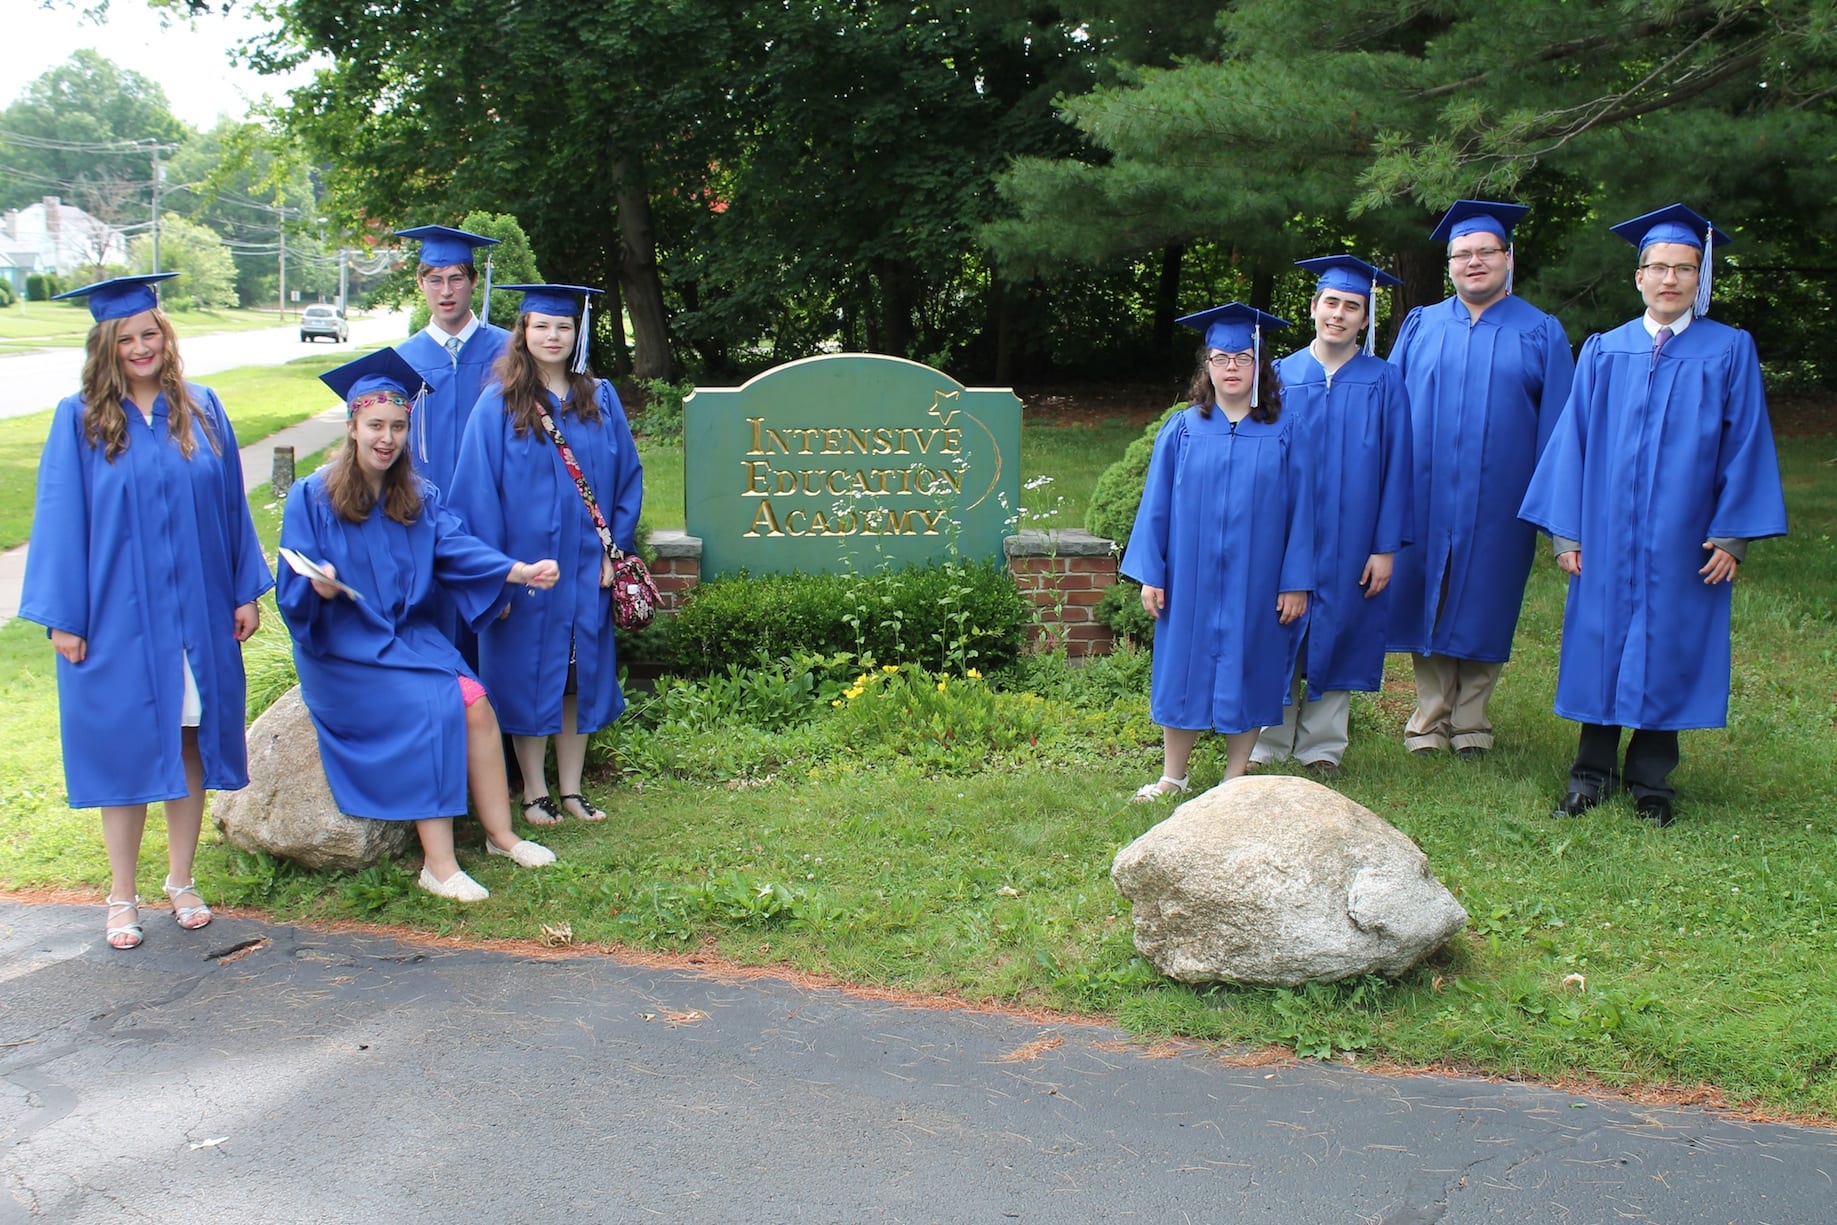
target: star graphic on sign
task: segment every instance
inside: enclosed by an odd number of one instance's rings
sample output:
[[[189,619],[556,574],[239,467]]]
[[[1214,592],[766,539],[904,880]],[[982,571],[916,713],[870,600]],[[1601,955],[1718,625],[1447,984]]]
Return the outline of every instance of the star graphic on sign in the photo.
[[[948,413],[940,412],[940,405],[947,400],[953,401],[959,399],[960,393],[955,391],[936,390],[934,394],[934,401],[927,411],[931,415],[939,419],[941,425],[948,426],[953,418],[961,411],[953,407]]]

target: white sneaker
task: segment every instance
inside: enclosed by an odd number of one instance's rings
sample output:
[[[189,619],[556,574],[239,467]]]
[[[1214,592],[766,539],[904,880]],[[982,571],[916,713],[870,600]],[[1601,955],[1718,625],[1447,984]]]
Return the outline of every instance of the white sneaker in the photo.
[[[444,881],[437,880],[425,866],[419,876],[418,884],[424,890],[437,896],[460,902],[471,902],[484,900],[489,897],[489,892],[462,869],[457,871]]]
[[[549,848],[528,840],[520,840],[508,850],[500,849],[487,835],[486,846],[488,854],[509,857],[520,867],[533,868],[544,866],[554,863],[557,857]]]

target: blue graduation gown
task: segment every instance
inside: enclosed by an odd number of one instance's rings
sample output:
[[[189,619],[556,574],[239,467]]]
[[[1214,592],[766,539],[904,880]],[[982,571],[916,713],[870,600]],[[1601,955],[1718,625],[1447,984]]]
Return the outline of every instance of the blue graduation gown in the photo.
[[[484,387],[493,380],[492,367],[508,346],[509,331],[483,322],[469,341],[461,347],[456,366],[445,349],[422,329],[395,349],[421,376],[430,390],[423,405],[417,408],[410,423],[410,452],[419,475],[450,494],[465,425]]]
[[[236,438],[219,398],[207,387],[187,385],[218,443],[214,451],[200,420],[194,427],[196,449],[188,462],[171,435],[165,396],[157,398],[150,426],[130,404],[127,411],[128,446],[112,463],[84,437],[82,397],[68,397],[58,405],[38,469],[35,515],[19,616],[87,639],[87,657],[80,665],[56,659],[66,792],[72,808],[133,805],[187,796],[181,747],[182,657],[189,662],[203,703],[198,741],[205,788],[230,791],[246,786],[245,685],[241,648],[234,635],[234,610],[255,600],[273,585],[248,509]]]
[[[466,424],[485,385],[492,381],[494,364],[506,349],[511,333],[484,321],[459,351],[457,364],[424,328],[395,349],[419,373],[429,389],[425,402],[411,415],[409,450],[418,473],[450,499],[457,462]],[[463,616],[436,591],[435,619],[449,639],[456,643],[469,663],[477,666],[477,643]]]
[[[1368,599],[1358,580],[1372,553],[1398,553],[1412,536],[1412,471],[1409,403],[1401,375],[1393,365],[1361,352],[1341,366],[1328,386],[1324,368],[1307,348],[1274,363],[1282,383],[1283,412],[1295,414],[1308,433],[1308,453],[1313,463],[1314,515],[1314,584],[1303,668],[1311,701],[1329,690],[1376,691],[1381,685],[1391,598],[1390,589]]]
[[[1275,608],[1279,592],[1312,590],[1312,486],[1303,433],[1295,414],[1284,411],[1274,424],[1242,420],[1235,428],[1219,410],[1206,417],[1191,407],[1169,419],[1157,436],[1141,503],[1120,570],[1137,582],[1166,590],[1166,602],[1155,628],[1150,715],[1162,727],[1238,733],[1280,722],[1306,617],[1284,627]]]
[[[1539,454],[1567,398],[1574,368],[1570,345],[1557,319],[1512,295],[1490,305],[1475,322],[1458,296],[1409,312],[1388,359],[1403,373],[1413,413],[1413,545],[1399,554],[1393,571],[1389,649],[1483,661],[1507,661],[1535,548],[1535,532],[1516,515]]]
[[[1583,348],[1573,391],[1523,502],[1525,520],[1581,544],[1582,573],[1569,581],[1555,711],[1579,722],[1668,730],[1724,726],[1729,692],[1731,584],[1706,585],[1697,571],[1709,559],[1702,543],[1711,537],[1764,538],[1787,532],[1786,510],[1755,347],[1748,332],[1697,318],[1652,360],[1653,339],[1638,318],[1610,332],[1590,337]]]
[[[462,443],[452,504],[468,530],[490,545],[518,558],[557,558],[562,574],[555,588],[512,601],[510,617],[484,625],[479,634],[480,670],[504,730],[515,735],[546,735],[565,730],[594,731],[616,720],[626,703],[618,682],[610,592],[599,585],[604,548],[577,488],[545,430],[537,429],[518,437],[504,406],[500,387],[494,384],[481,396]],[[617,545],[632,552],[642,498],[642,468],[626,417],[611,384],[601,380],[597,390],[600,420],[586,424],[569,408],[556,421],[584,474]],[[563,729],[562,708],[571,642],[577,661],[577,728]]]
[[[497,615],[518,590],[505,585],[513,560],[469,535],[432,487],[424,487],[424,513],[410,526],[389,520],[378,505],[363,523],[350,523],[331,510],[320,471],[295,484],[285,507],[280,543],[315,561],[331,562],[339,579],[365,595],[360,603],[342,595],[326,601],[284,564],[280,570],[276,601],[291,631],[302,696],[314,721],[327,780],[341,813],[389,821],[463,815],[467,797],[467,745],[464,704],[456,678],[472,673],[443,632],[437,614],[448,598],[474,628]]]

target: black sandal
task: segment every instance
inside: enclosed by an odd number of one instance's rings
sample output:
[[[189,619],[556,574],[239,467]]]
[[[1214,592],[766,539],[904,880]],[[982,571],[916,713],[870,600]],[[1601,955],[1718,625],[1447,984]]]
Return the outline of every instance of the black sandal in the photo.
[[[577,803],[582,811],[575,813],[570,810],[570,815],[575,815],[579,820],[589,822],[596,822],[605,820],[607,814],[579,793],[561,794],[559,798],[563,806],[572,802]]]
[[[546,826],[562,824],[564,817],[547,794],[534,799],[527,799],[522,802],[523,816],[529,824],[537,826]],[[531,811],[540,812],[541,816],[536,815]]]

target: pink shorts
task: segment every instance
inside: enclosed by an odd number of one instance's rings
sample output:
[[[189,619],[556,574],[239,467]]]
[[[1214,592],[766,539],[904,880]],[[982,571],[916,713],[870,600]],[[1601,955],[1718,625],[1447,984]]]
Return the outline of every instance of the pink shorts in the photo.
[[[462,675],[457,677],[464,704],[468,708],[480,700],[487,697],[487,691],[480,683],[467,676]]]

